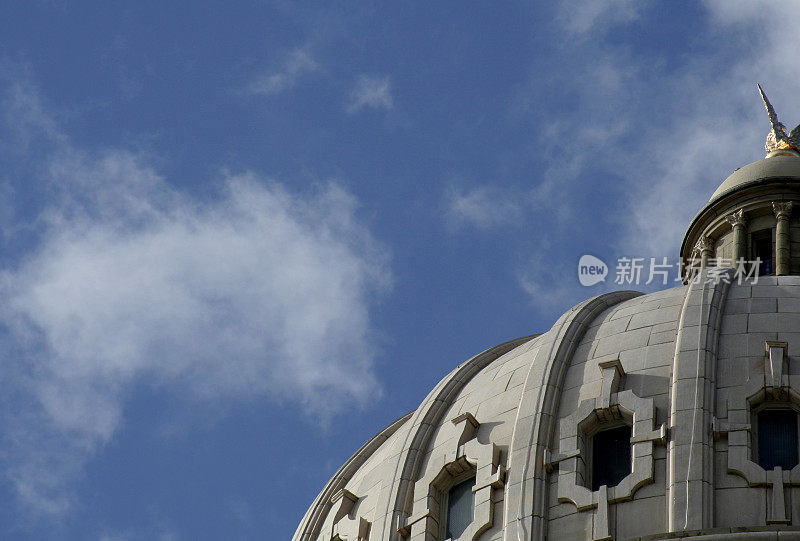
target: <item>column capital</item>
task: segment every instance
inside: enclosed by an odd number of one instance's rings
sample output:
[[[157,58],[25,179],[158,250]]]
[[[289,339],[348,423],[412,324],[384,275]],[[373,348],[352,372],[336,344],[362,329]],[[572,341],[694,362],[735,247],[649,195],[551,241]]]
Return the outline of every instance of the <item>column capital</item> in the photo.
[[[708,251],[712,251],[714,246],[713,241],[709,237],[704,235],[700,237],[694,247],[695,250],[701,252]]]
[[[746,222],[746,218],[745,218],[743,213],[743,209],[739,209],[739,210],[732,213],[726,216],[726,220],[729,222],[732,227],[740,226],[744,226]]]
[[[791,201],[784,201],[782,202],[773,202],[772,205],[773,211],[777,219],[788,219],[791,213],[793,205]]]

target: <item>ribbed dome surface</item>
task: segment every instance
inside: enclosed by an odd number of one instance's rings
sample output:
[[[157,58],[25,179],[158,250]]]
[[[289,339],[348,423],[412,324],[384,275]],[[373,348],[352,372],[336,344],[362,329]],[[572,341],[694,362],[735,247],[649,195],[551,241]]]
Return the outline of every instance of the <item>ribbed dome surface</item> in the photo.
[[[414,411],[392,424],[363,446],[333,477],[307,512],[293,541],[444,541],[450,491],[466,479],[473,483],[468,529],[454,541],[536,541],[681,539],[698,541],[722,539],[761,540],[800,539],[800,509],[794,496],[800,485],[800,464],[784,471],[767,466],[754,452],[756,414],[764,408],[781,406],[780,412],[798,412],[800,391],[797,362],[800,345],[800,276],[765,276],[757,284],[703,281],[645,295],[629,292],[608,293],[583,302],[564,313],[546,333],[506,342],[474,357],[448,374]],[[628,426],[629,463],[613,486],[588,484],[595,471],[619,467],[604,463],[592,434]]]
[[[800,179],[800,157],[779,152],[738,169],[723,182],[690,227],[681,250],[686,257],[696,245],[720,258],[731,256],[735,236],[729,217],[772,240],[777,269],[786,264],[786,271],[745,281],[736,279],[735,268],[704,264],[687,284],[645,295],[632,291],[606,293],[584,301],[564,313],[548,331],[499,344],[462,363],[436,385],[417,409],[388,426],[358,450],[327,483],[302,520],[292,541],[637,541],[678,538],[688,541],[800,539],[800,271],[800,261],[788,258],[799,251],[796,215],[789,227],[792,206],[800,207]]]

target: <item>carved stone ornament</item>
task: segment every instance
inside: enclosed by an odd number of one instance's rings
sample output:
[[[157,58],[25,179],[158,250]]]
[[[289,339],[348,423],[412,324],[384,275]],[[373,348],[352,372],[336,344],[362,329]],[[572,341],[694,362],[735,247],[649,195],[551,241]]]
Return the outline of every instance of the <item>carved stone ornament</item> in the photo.
[[[342,489],[332,496],[331,502],[336,509],[334,516],[334,521],[332,534],[330,540],[333,541],[368,541],[371,524],[371,522],[356,513],[359,497],[346,489]]]
[[[743,209],[737,211],[726,216],[726,219],[731,226],[735,228],[737,226],[744,226],[747,220],[744,218]]]
[[[412,514],[399,529],[400,535],[414,541],[425,541],[432,538],[438,539],[441,531],[446,495],[450,488],[464,477],[471,474],[475,475],[473,521],[456,541],[475,541],[494,524],[494,500],[502,494],[506,470],[500,462],[500,449],[493,443],[484,444],[479,442],[476,436],[480,424],[470,412],[451,419],[459,434],[452,447],[431,458],[428,469],[430,473],[415,483]]]
[[[785,486],[800,486],[800,464],[788,472],[779,467],[768,471],[752,460],[755,445],[751,420],[754,411],[761,405],[768,402],[800,405],[798,401],[800,389],[795,388],[794,376],[789,376],[788,370],[787,343],[767,340],[765,344],[765,357],[763,372],[752,375],[744,386],[736,389],[728,396],[726,417],[714,420],[714,435],[716,439],[727,437],[728,442],[727,463],[727,473],[743,477],[750,486],[771,486],[766,522],[770,524],[790,524],[791,516],[787,514]]]
[[[593,511],[592,540],[604,540],[613,538],[609,523],[609,504],[631,499],[638,489],[654,481],[654,463],[653,448],[654,444],[666,445],[667,430],[665,425],[655,426],[655,407],[652,399],[639,397],[630,390],[620,391],[622,381],[625,375],[620,361],[617,359],[599,363],[602,374],[602,385],[598,396],[581,402],[576,412],[561,420],[559,452],[551,457],[546,465],[550,470],[558,468],[558,501],[573,503],[579,511]],[[621,423],[632,425],[631,443],[632,471],[615,487],[602,486],[596,492],[587,487],[586,462],[590,459],[584,451],[590,433],[606,424]]]

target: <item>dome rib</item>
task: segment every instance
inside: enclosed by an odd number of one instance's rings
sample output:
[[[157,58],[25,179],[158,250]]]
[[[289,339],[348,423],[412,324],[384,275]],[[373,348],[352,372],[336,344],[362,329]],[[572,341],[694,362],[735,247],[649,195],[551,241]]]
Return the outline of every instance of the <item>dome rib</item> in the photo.
[[[394,479],[391,494],[395,494],[393,508],[388,507],[392,501],[391,495],[384,516],[390,516],[387,532],[385,524],[382,539],[396,540],[400,538],[398,531],[401,523],[405,518],[408,501],[420,468],[424,453],[435,430],[461,389],[478,373],[496,359],[519,346],[541,335],[537,333],[505,342],[489,349],[475,356],[458,367],[442,380],[437,385],[428,395],[414,414],[408,438],[413,433],[412,442],[406,442],[401,460],[403,467],[402,474]],[[381,531],[380,525],[376,524],[376,530]]]
[[[546,482],[544,467],[544,455],[549,443],[558,404],[558,393],[574,350],[582,336],[595,318],[606,309],[619,303],[643,295],[636,291],[618,291],[600,295],[579,304],[563,315],[543,337],[544,343],[531,366],[517,411],[518,421],[515,425],[509,452],[508,485],[513,486],[519,482],[519,500],[510,496],[506,499],[506,519],[509,533],[515,528],[523,530],[523,539],[540,539],[544,530],[543,519],[546,515],[547,498],[543,498]],[[524,404],[531,404],[533,419],[530,427],[520,433],[517,429]],[[533,481],[533,501],[526,508],[525,495],[525,483]],[[532,371],[543,364],[540,377],[530,378]],[[525,456],[525,463],[521,465],[513,462],[516,456]],[[525,518],[530,518],[531,531],[525,532]],[[533,472],[528,468],[533,460]],[[512,520],[517,523],[513,527]]]
[[[292,539],[300,541],[311,541],[318,536],[325,519],[332,505],[331,499],[339,490],[343,489],[353,475],[373,454],[385,442],[414,414],[413,410],[391,423],[368,441],[342,465],[320,493],[304,516]]]

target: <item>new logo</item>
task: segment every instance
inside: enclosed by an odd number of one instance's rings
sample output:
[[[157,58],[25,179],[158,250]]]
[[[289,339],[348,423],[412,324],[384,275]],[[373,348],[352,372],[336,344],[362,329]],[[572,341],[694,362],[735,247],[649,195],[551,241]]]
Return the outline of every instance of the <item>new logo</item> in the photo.
[[[581,257],[578,264],[578,278],[582,286],[591,286],[596,284],[605,280],[608,273],[608,266],[601,260],[594,256],[586,254]]]

